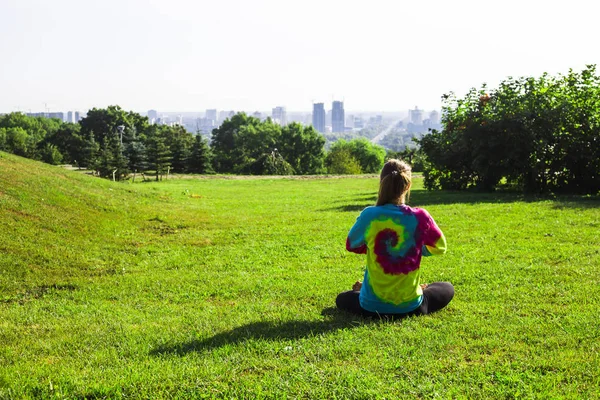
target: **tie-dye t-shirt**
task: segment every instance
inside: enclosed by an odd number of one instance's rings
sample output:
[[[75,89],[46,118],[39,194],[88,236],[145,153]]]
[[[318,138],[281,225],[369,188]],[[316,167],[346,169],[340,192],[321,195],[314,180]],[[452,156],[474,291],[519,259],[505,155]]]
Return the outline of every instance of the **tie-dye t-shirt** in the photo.
[[[422,290],[420,286],[420,257],[446,253],[446,241],[444,235],[426,210],[402,205],[387,204],[382,206],[367,207],[361,213],[349,233],[346,244],[347,250],[357,253],[367,255],[367,266],[359,298],[361,307],[368,311],[382,313],[406,313],[418,308],[422,302]]]

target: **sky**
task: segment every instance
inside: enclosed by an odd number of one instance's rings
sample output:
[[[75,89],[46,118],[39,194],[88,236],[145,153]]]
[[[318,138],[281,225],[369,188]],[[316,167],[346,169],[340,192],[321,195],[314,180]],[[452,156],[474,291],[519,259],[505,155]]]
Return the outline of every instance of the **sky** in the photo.
[[[451,91],[461,95],[485,82],[493,88],[506,77],[539,76],[545,71],[553,75],[583,68],[588,64],[600,64],[600,48],[596,26],[600,5],[591,0],[549,1],[389,0],[233,0],[197,1],[171,0],[0,0],[0,113],[80,110],[114,105],[141,113],[149,110],[199,112],[209,108],[242,111],[265,111],[281,105],[292,111],[312,111],[312,103],[344,100],[346,111],[405,111],[409,108],[440,109],[442,95]]]

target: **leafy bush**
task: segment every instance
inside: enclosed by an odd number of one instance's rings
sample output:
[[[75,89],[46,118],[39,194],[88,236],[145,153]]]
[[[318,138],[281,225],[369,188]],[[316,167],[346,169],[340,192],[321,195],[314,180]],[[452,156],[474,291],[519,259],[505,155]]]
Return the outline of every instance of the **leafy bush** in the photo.
[[[463,189],[473,187],[484,190],[494,190],[503,179],[508,183],[528,192],[545,192],[552,191],[586,193],[597,193],[600,189],[600,78],[596,75],[595,66],[589,66],[580,73],[570,71],[567,75],[554,77],[545,74],[538,78],[510,78],[488,93],[486,85],[479,90],[473,89],[461,100],[453,94],[445,95],[442,120],[443,130],[425,136],[419,140],[420,150],[426,157],[428,165],[424,174],[426,188]]]

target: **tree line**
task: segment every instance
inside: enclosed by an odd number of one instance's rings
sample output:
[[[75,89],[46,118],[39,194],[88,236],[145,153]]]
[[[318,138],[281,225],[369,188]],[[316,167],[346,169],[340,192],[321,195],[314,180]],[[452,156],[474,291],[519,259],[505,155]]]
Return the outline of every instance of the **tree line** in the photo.
[[[452,93],[443,96],[442,131],[426,135],[419,140],[420,150],[426,161],[424,169],[424,185],[430,189],[438,188],[457,190],[471,188],[493,190],[500,185],[509,185],[525,192],[562,192],[595,194],[600,192],[600,79],[593,64],[578,72],[570,71],[565,75],[551,76],[545,73],[540,77],[509,78],[501,83],[498,88],[490,90],[484,85],[480,90],[472,89],[464,98],[459,98]]]
[[[338,139],[325,150],[326,138],[312,127],[296,123],[280,126],[270,119],[262,120],[240,113],[228,119],[208,137],[188,132],[181,126],[150,125],[147,117],[112,106],[105,109],[93,109],[77,124],[16,113],[0,116],[0,150],[53,164],[68,163],[92,170],[100,176],[122,179],[141,173],[154,175],[157,180],[166,173],[284,174],[345,174],[378,173],[386,158],[403,158],[424,174],[424,186],[429,189],[468,189],[493,190],[499,186],[509,186],[525,192],[563,192],[596,194],[600,192],[600,79],[593,65],[580,72],[569,71],[567,75],[515,78],[508,78],[495,89],[472,89],[462,99],[451,93],[443,96],[442,131],[433,131],[416,140],[418,147],[408,146],[401,152],[388,151],[364,138]]]
[[[377,173],[383,165],[386,154],[384,148],[372,144],[365,138],[336,142],[329,151],[325,150],[325,138],[311,126],[293,123],[281,127],[269,118],[264,121],[241,112],[228,119],[218,128],[213,130],[210,140],[198,133],[191,133],[181,126],[152,125],[145,116],[122,109],[118,106],[110,106],[105,109],[92,108],[79,123],[66,123],[59,120],[40,117],[30,117],[18,112],[0,116],[0,150],[53,164],[70,164],[93,171],[97,175],[117,180],[131,177],[135,179],[138,174],[152,175],[158,180],[168,172],[210,174],[210,173],[299,175],[322,174]]]

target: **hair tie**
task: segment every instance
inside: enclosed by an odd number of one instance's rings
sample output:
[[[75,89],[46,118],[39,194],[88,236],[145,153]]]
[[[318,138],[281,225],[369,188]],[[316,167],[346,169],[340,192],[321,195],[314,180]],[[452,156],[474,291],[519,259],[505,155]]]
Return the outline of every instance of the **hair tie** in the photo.
[[[398,175],[398,171],[394,170],[390,173],[394,176]]]

